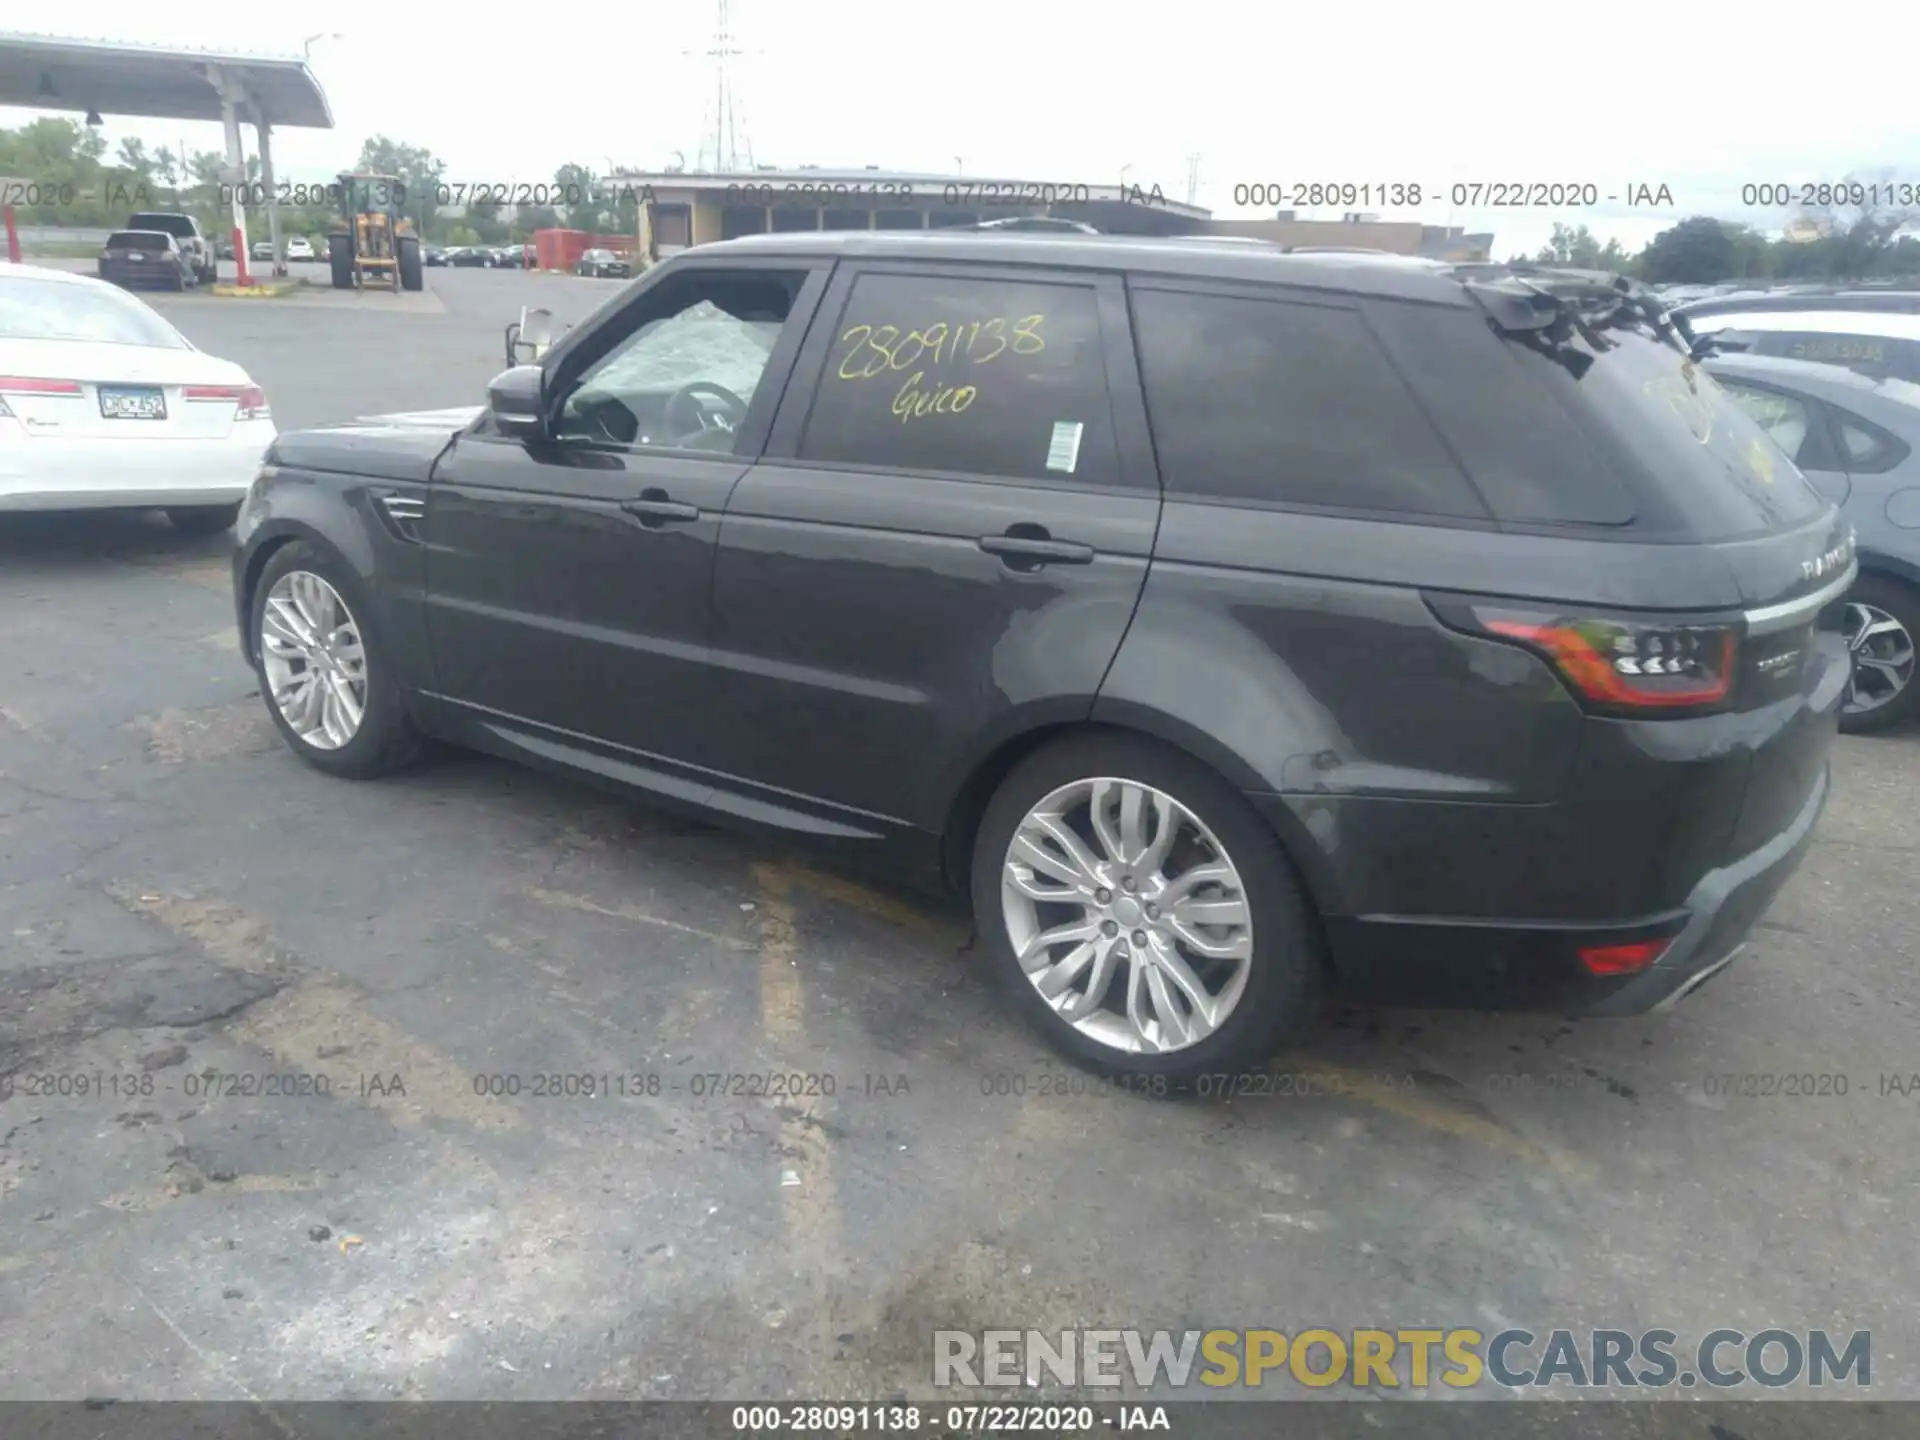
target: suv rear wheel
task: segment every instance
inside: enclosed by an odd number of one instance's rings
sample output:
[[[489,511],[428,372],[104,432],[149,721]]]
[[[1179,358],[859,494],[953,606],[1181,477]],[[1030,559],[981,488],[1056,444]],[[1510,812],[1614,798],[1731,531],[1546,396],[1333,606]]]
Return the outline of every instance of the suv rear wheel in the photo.
[[[1179,753],[1138,737],[1107,734],[1076,737],[1045,747],[1014,767],[989,803],[976,837],[971,886],[977,929],[1006,985],[1049,1042],[1084,1065],[1104,1073],[1181,1080],[1260,1064],[1287,1034],[1305,1027],[1317,1015],[1326,967],[1309,900],[1276,837],[1243,797],[1211,771]]]
[[[1841,729],[1849,733],[1870,733],[1889,729],[1912,718],[1920,698],[1920,688],[1915,685],[1916,638],[1920,638],[1920,592],[1905,583],[1880,575],[1867,575],[1855,583],[1844,603],[1844,631],[1853,664],[1853,674],[1841,717]]]

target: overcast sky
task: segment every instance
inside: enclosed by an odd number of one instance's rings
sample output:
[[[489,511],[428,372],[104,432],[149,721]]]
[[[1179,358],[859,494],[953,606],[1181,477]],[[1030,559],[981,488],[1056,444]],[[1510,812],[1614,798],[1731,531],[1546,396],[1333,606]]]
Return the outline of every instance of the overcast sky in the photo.
[[[1233,205],[1237,183],[1594,181],[1603,197],[1642,183],[1671,189],[1673,209],[1467,212],[1439,202],[1389,216],[1493,230],[1497,257],[1539,246],[1556,220],[1585,223],[1633,248],[1684,214],[1710,212],[1776,229],[1790,214],[1739,211],[1742,182],[1838,179],[1865,170],[1920,183],[1920,108],[1913,104],[1920,4],[1801,7],[1782,31],[1747,6],[1618,0],[1569,20],[1551,7],[1528,18],[1453,5],[1279,5],[1267,0],[1198,0],[1134,6],[1085,0],[977,0],[950,6],[868,0],[733,0],[734,92],[744,135],[759,164],[892,168],[1059,182],[1157,184],[1171,199],[1186,199],[1189,154],[1200,155],[1198,203],[1233,217],[1267,213]],[[543,182],[562,162],[653,168],[711,149],[715,4],[563,5],[157,6],[149,0],[90,0],[67,14],[89,37],[294,55],[335,9],[350,16],[342,39],[315,39],[310,60],[335,112],[337,130],[275,132],[279,177],[320,179],[352,163],[365,136],[378,132],[434,150],[455,182]],[[223,145],[218,125],[116,120],[108,111],[106,134],[212,150]],[[35,112],[0,109],[0,124],[19,125]]]

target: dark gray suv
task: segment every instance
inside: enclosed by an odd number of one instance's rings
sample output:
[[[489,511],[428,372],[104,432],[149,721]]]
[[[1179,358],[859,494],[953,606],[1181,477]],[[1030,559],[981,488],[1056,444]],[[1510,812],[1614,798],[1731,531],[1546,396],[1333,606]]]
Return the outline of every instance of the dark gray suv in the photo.
[[[1723,967],[1800,857],[1828,794],[1828,755],[1849,670],[1832,611],[1857,570],[1847,525],[1695,361],[1651,295],[1610,278],[1150,239],[931,233],[772,235],[698,247],[651,271],[468,411],[390,417],[280,436],[242,513],[234,576],[241,636],[275,724],[302,759],[346,777],[393,770],[434,736],[702,811],[907,860],[970,894],[983,948],[1048,1038],[1090,1066],[1176,1085],[1257,1060],[1333,986],[1374,999],[1628,1014],[1668,1004]]]

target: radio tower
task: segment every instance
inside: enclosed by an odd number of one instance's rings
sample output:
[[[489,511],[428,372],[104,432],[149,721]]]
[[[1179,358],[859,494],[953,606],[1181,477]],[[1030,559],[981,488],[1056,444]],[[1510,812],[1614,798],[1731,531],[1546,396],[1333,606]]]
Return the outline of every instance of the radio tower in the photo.
[[[705,162],[711,157],[710,174],[753,169],[752,151],[734,92],[729,62],[747,53],[736,47],[730,19],[731,0],[716,0],[716,24],[711,45],[704,53],[712,63],[714,85],[709,124],[697,157],[698,168],[707,169]]]

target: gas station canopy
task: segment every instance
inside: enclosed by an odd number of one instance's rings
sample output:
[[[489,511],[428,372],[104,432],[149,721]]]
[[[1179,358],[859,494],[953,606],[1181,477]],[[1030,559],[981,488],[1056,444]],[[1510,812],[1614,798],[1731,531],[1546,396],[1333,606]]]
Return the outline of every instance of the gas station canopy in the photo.
[[[0,106],[94,112],[107,115],[222,121],[222,97],[209,71],[224,76],[245,98],[249,121],[264,121],[274,127],[333,128],[333,118],[322,89],[304,60],[185,48],[172,48],[0,31]]]

